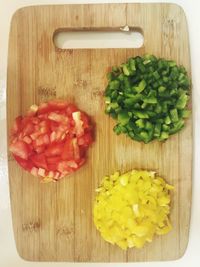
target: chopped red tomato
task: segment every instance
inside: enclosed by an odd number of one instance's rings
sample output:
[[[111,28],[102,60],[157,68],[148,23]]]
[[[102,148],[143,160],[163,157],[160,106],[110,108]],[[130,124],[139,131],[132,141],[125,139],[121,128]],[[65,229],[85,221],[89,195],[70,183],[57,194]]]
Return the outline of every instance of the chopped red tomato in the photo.
[[[34,164],[30,161],[23,159],[21,157],[14,155],[15,160],[16,160],[21,167],[28,171],[32,168],[33,168]]]
[[[83,123],[84,129],[86,129],[90,128],[91,125],[88,117],[85,113],[82,112],[81,115],[81,119]]]
[[[70,166],[68,165],[70,165],[68,161],[61,161],[58,165],[58,171],[61,173],[68,174],[74,171],[72,167]],[[76,169],[79,167],[74,168]]]
[[[42,103],[38,108],[38,115],[48,113],[50,110],[48,103]]]
[[[62,110],[67,108],[69,104],[65,101],[59,100],[53,100],[48,102],[49,107],[53,110]]]
[[[66,109],[66,112],[68,116],[71,116],[73,112],[74,112],[78,111],[78,108],[73,104],[69,104]]]
[[[74,151],[73,142],[72,144],[73,138],[72,140],[69,136],[67,139],[66,137],[65,145],[64,143],[63,150],[61,156],[62,159],[65,160],[70,160],[74,158]]]
[[[22,117],[20,116],[16,118],[12,129],[12,133],[14,134],[19,132],[21,127],[21,123]]]
[[[58,169],[58,164],[52,163],[53,164],[48,164],[48,170],[51,171],[57,171]]]
[[[45,155],[41,153],[42,154],[37,154],[30,157],[30,160],[33,162],[34,166],[39,167],[37,168],[42,168],[47,169],[47,164]]]
[[[89,145],[93,142],[92,133],[92,127],[89,116],[85,113],[79,110],[75,105],[59,100],[52,100],[47,103],[43,103],[39,106],[35,105],[31,106],[25,117],[16,117],[13,128],[11,131],[11,143],[9,148],[15,159],[21,167],[30,172],[32,175],[41,177],[48,180],[54,180],[56,181],[80,168],[86,162],[86,152]]]
[[[9,148],[10,150],[14,155],[26,160],[28,159],[28,146],[25,142],[21,141],[17,141],[13,144],[11,144]]]
[[[60,156],[54,156],[52,157],[46,157],[47,164],[58,164],[59,163],[61,159]]]
[[[86,146],[86,147],[90,145],[93,141],[92,136],[90,132],[85,133],[83,136],[82,136],[78,138],[78,145],[82,146]]]
[[[37,154],[40,154],[44,152],[46,148],[45,149],[45,145],[43,145],[41,146],[35,147],[34,150]]]
[[[24,126],[23,130],[23,134],[24,136],[27,135],[31,135],[29,134],[33,133],[34,129],[34,125],[30,122],[29,122]]]
[[[63,150],[63,144],[57,143],[59,144],[54,143],[52,144],[50,144],[46,150],[45,153],[46,156],[50,157],[54,156],[58,156],[62,154]]]

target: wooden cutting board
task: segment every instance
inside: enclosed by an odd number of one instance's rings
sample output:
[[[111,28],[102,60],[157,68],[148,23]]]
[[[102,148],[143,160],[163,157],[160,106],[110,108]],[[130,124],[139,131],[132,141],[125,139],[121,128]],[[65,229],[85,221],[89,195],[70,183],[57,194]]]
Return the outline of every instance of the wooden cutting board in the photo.
[[[185,128],[179,133],[163,143],[155,141],[149,144],[142,144],[131,140],[125,136],[116,136],[113,132],[114,121],[104,114],[103,92],[107,83],[106,74],[110,67],[126,61],[128,57],[150,53],[163,57],[176,60],[179,64],[183,64],[190,74],[190,62],[188,36],[186,19],[183,11],[179,6],[172,4],[101,4],[93,5],[38,6],[22,8],[15,13],[12,20],[9,44],[7,102],[8,133],[15,117],[26,112],[29,106],[34,103],[38,104],[45,100],[56,98],[66,98],[74,102],[82,109],[91,115],[96,124],[96,140],[88,154],[87,164],[74,174],[57,183],[43,184],[19,167],[9,155],[9,171],[13,224],[17,250],[22,258],[33,261],[67,261],[90,262],[121,262],[167,260],[177,259],[183,255],[187,246],[190,218],[192,166],[192,118],[188,119]],[[147,245],[141,250],[131,249],[126,252],[105,242],[96,230],[92,220],[92,207],[96,188],[104,175],[111,174],[116,170],[127,171],[134,168],[155,170],[170,183],[175,185],[175,192],[173,193],[171,219],[174,228],[168,235],[161,237],[156,237],[152,243]],[[80,28],[85,28],[89,30],[101,29],[107,30],[118,29],[125,25],[132,27],[139,27],[144,35],[144,45],[139,49],[78,49],[60,50],[54,47],[53,38],[55,31],[62,29],[70,30]]]

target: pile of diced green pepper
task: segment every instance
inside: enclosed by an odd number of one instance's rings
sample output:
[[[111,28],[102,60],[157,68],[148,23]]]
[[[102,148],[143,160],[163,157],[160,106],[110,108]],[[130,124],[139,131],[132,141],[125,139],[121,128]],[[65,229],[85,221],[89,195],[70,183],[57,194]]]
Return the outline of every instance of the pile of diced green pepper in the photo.
[[[106,107],[106,113],[118,121],[114,128],[116,134],[126,133],[130,138],[147,143],[155,139],[162,141],[167,139],[169,135],[174,134],[181,130],[184,126],[184,119],[190,115],[187,105],[189,98],[190,81],[184,66],[177,66],[176,62],[159,58],[159,59],[152,55],[146,55],[142,57],[138,56],[130,59],[125,63],[117,67],[113,67],[111,72],[108,75],[108,85],[105,91]]]

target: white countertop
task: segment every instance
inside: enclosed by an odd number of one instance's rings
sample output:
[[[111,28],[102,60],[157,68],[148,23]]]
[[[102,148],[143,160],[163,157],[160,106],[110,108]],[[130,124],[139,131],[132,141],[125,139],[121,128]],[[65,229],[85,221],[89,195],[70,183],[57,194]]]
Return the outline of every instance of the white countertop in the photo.
[[[14,266],[21,267],[25,266],[30,267],[41,266],[45,267],[54,266],[68,266],[75,265],[72,263],[39,263],[27,262],[23,260],[18,256],[15,245],[13,235],[11,215],[9,199],[9,191],[7,170],[6,147],[6,76],[7,54],[8,37],[11,17],[16,10],[21,7],[30,5],[49,4],[89,3],[128,2],[173,2],[182,6],[185,11],[188,23],[190,43],[193,89],[193,110],[194,132],[194,149],[193,172],[193,189],[192,212],[189,243],[186,253],[180,260],[168,262],[136,263],[128,263],[128,265],[155,267],[174,266],[186,266],[195,267],[199,265],[200,218],[200,146],[200,74],[200,13],[200,1],[196,0],[152,1],[127,1],[99,1],[82,0],[77,1],[45,0],[0,0],[0,16],[1,20],[0,25],[0,267],[9,267]],[[113,266],[120,266],[123,264],[110,264]],[[105,266],[109,264],[98,264],[100,266]],[[78,265],[90,265],[88,263],[82,264],[84,263]],[[91,265],[98,265],[96,264],[90,264]]]

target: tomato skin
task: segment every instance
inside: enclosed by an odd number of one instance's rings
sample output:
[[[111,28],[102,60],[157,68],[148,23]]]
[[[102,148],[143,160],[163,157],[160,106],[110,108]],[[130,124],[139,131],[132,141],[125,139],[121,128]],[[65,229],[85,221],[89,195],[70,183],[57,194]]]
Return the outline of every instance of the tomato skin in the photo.
[[[59,126],[59,123],[54,121],[50,121],[50,128],[51,132],[54,131],[56,131]]]
[[[46,156],[51,157],[61,155],[61,154],[63,150],[63,144],[52,144],[46,149],[45,154]]]
[[[83,164],[84,166],[84,164],[86,161],[86,159],[84,158],[80,158],[78,161],[78,165],[80,168]]]
[[[72,140],[71,138],[66,138],[65,145],[64,143],[63,151],[61,155],[61,159],[65,160],[69,160],[73,159],[74,155],[74,149],[73,145]]]
[[[66,112],[68,116],[71,116],[73,112],[74,112],[78,111],[78,108],[73,104],[69,104],[66,109]]]
[[[87,147],[88,146],[93,142],[93,140],[92,136],[90,132],[86,133],[82,136],[78,138],[78,144],[81,146]]]
[[[53,101],[49,101],[48,103],[51,110],[62,110],[67,108],[68,104],[66,101],[58,100],[51,100]]]
[[[36,154],[32,156],[31,155],[30,159],[36,167],[41,168],[47,169],[47,165],[46,158],[44,154]]]
[[[32,139],[28,136],[24,136],[23,141],[28,144],[30,145],[32,143]]]
[[[74,158],[75,160],[79,160],[80,158],[80,150],[77,140],[77,138],[74,138],[72,141],[74,153]]]
[[[40,154],[44,152],[46,148],[45,145],[40,146],[36,147],[35,147],[34,151],[38,154]]]
[[[14,125],[11,131],[11,142],[9,148],[18,164],[33,175],[42,178],[47,177],[56,181],[80,168],[86,162],[86,153],[89,145],[93,142],[92,133],[92,127],[89,116],[85,113],[79,110],[74,104],[59,100],[52,100],[47,103],[43,103],[38,106],[34,105],[33,104],[25,117],[20,116],[15,119]]]
[[[83,125],[84,129],[86,129],[90,128],[90,121],[88,116],[83,112],[81,114],[81,120],[83,121]]]
[[[55,156],[53,157],[46,157],[47,164],[56,164],[60,162],[61,160],[60,156]]]
[[[28,123],[24,126],[22,131],[23,133],[23,135],[29,135],[33,133],[34,129],[34,125],[30,122]]]
[[[67,174],[73,172],[73,168],[71,168],[67,162],[68,161],[61,161],[58,165],[58,171],[62,173],[66,173]]]
[[[57,171],[58,169],[58,164],[54,163],[50,164],[48,164],[48,170],[53,171]]]
[[[15,159],[21,167],[28,171],[30,171],[34,165],[32,164],[33,163],[27,160],[25,160],[15,155],[13,155]]]
[[[48,113],[50,110],[48,103],[43,103],[39,106],[38,111],[38,115],[46,113]]]

